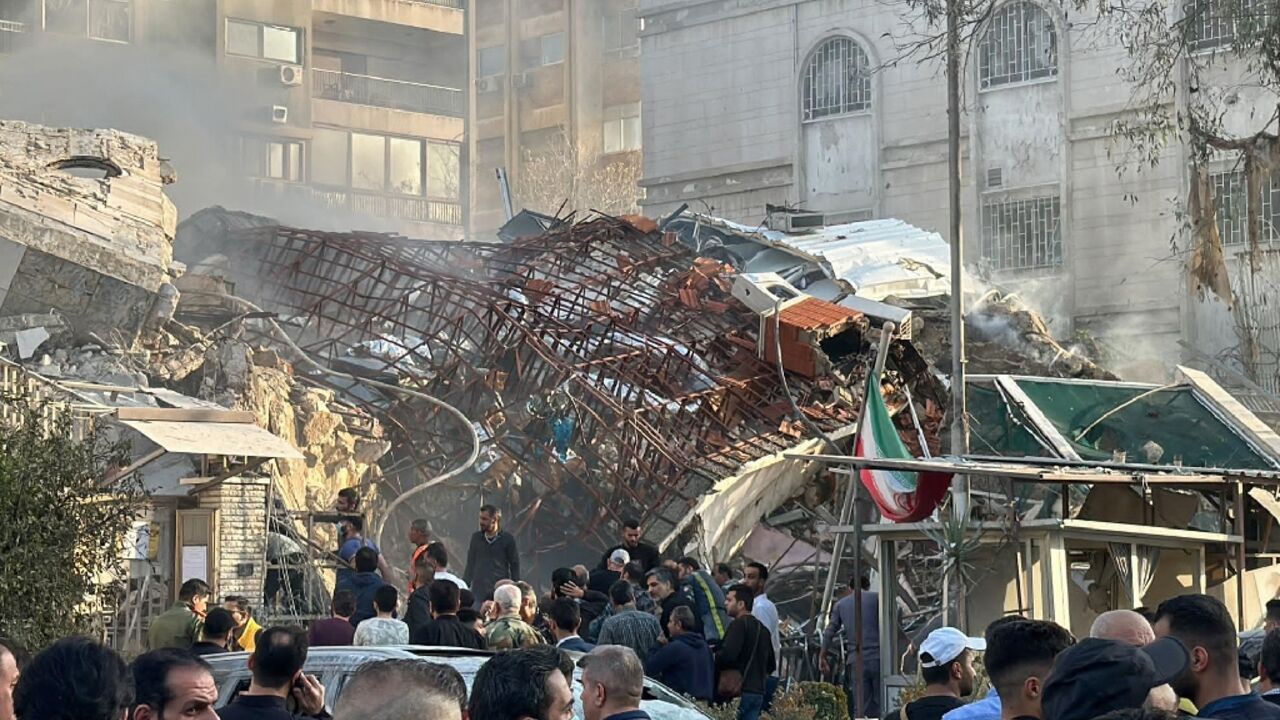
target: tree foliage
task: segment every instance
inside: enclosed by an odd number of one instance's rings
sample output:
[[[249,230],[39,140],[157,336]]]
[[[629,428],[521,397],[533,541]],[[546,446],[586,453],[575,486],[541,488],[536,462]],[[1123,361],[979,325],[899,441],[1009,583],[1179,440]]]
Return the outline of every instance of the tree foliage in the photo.
[[[642,178],[642,163],[639,151],[604,155],[592,152],[580,143],[575,143],[562,130],[552,138],[547,147],[536,150],[526,149],[522,161],[516,193],[521,207],[552,215],[593,210],[614,215],[637,212],[641,189],[639,183]]]
[[[146,496],[137,473],[123,480],[104,483],[110,471],[128,464],[129,450],[127,444],[110,439],[100,423],[78,434],[68,413],[59,407],[22,398],[0,398],[5,407],[0,426],[0,634],[15,638],[30,648],[40,648],[55,639],[77,633],[96,634],[115,597],[124,540],[133,520],[139,516]]]

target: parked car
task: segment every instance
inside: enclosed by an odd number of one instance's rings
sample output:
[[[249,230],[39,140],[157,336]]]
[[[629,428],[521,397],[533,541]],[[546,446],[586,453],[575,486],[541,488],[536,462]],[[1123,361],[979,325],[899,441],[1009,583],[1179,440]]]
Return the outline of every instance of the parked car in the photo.
[[[455,648],[411,646],[379,647],[315,647],[310,649],[304,671],[317,677],[326,690],[326,705],[332,709],[345,685],[358,668],[365,663],[380,660],[400,658],[415,658],[450,665],[459,671],[466,683],[469,693],[477,671],[493,653],[489,651]],[[655,720],[705,720],[709,717],[690,701],[658,682],[646,677],[642,707]],[[218,708],[225,706],[235,695],[249,688],[250,672],[247,666],[248,653],[236,652],[204,657],[212,667],[219,691]],[[580,669],[575,669],[573,688],[576,718],[583,718],[580,696],[582,690]]]

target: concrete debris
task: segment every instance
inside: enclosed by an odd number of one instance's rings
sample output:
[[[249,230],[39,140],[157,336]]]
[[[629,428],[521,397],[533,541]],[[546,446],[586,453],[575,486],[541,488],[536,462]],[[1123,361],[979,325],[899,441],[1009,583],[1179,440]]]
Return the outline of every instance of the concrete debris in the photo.
[[[167,169],[152,141],[112,130],[84,130],[53,128],[19,122],[0,121],[0,316],[58,311],[82,341],[99,328],[109,327],[130,343],[148,323],[159,324],[172,299],[156,302],[169,279],[177,212],[163,191]]]

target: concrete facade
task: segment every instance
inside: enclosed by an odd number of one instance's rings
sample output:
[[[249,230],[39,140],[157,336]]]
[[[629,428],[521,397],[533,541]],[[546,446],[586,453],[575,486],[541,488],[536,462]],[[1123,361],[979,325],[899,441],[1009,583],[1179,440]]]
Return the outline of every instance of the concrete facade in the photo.
[[[470,142],[471,230],[477,237],[489,236],[506,221],[495,170],[505,166],[512,188],[520,187],[522,164],[530,154],[557,148],[562,142],[580,152],[583,162],[598,163],[638,160],[640,104],[638,0],[475,0],[468,16],[472,72],[470,114],[474,121]],[[516,212],[523,205],[519,196],[514,198]],[[620,136],[606,141],[606,132]],[[537,208],[552,213],[555,208]]]
[[[434,239],[461,238],[465,222],[467,61],[464,0],[194,0],[177,4],[166,0],[75,0],[47,6],[50,0],[16,0],[0,5],[0,89],[10,113],[57,118],[59,123],[121,128],[152,137],[175,156],[175,167],[186,182],[175,196],[186,215],[213,203],[251,210],[312,227],[381,230]],[[20,84],[37,74],[39,83],[77,87],[94,63],[125,76],[119,84],[121,96],[160,104],[153,116],[133,107],[117,107],[118,97],[95,98],[92,88],[73,89],[91,108],[62,107]],[[78,61],[56,71],[47,68],[73,58]]]
[[[128,343],[140,333],[150,316],[162,287],[168,283],[176,218],[175,207],[162,190],[172,174],[160,157],[155,142],[110,130],[71,130],[0,120],[0,316],[55,312],[62,315],[79,338],[116,334]]]
[[[906,57],[904,48],[918,39],[905,5],[859,0],[641,0],[645,214],[659,216],[686,202],[696,209],[754,226],[765,220],[767,203],[825,213],[829,224],[868,217],[894,217],[948,234],[946,99],[942,63]],[[990,27],[980,28],[963,77],[962,155],[964,232],[967,262],[994,283],[1023,293],[1050,318],[1059,338],[1086,330],[1121,352],[1116,364],[1124,373],[1153,379],[1182,355],[1179,339],[1216,352],[1231,341],[1231,321],[1221,303],[1203,305],[1188,298],[1182,259],[1169,246],[1179,227],[1175,215],[1188,183],[1181,149],[1169,148],[1155,168],[1116,170],[1124,150],[1110,134],[1111,123],[1125,114],[1130,93],[1115,71],[1129,61],[1104,28],[1078,15],[1068,25],[1056,6],[1000,3],[991,22],[1007,11],[1009,27],[1036,27],[1021,39],[1035,56],[1022,76],[1002,77],[982,55]],[[805,86],[823,53],[845,38],[865,53],[867,91],[844,111],[819,115],[806,108]],[[1025,243],[1009,243],[1019,221],[1044,226]]]

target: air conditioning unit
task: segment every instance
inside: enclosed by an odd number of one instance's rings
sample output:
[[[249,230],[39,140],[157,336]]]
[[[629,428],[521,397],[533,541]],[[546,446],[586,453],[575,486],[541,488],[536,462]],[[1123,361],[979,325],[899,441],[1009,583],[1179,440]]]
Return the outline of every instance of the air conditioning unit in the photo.
[[[488,76],[477,79],[476,85],[478,93],[491,93],[501,91],[502,76]]]
[[[767,223],[770,229],[787,233],[803,232],[814,229],[823,227],[827,224],[825,215],[821,213],[786,213],[776,212],[770,215]]]
[[[532,76],[528,72],[524,73],[514,74],[512,83],[515,88],[527,88],[532,86]]]
[[[300,86],[303,81],[303,70],[301,66],[288,64],[279,66],[279,78],[282,85],[289,86]]]
[[[288,122],[288,109],[286,106],[278,105],[273,105],[271,108],[271,122],[279,124],[284,124]]]

